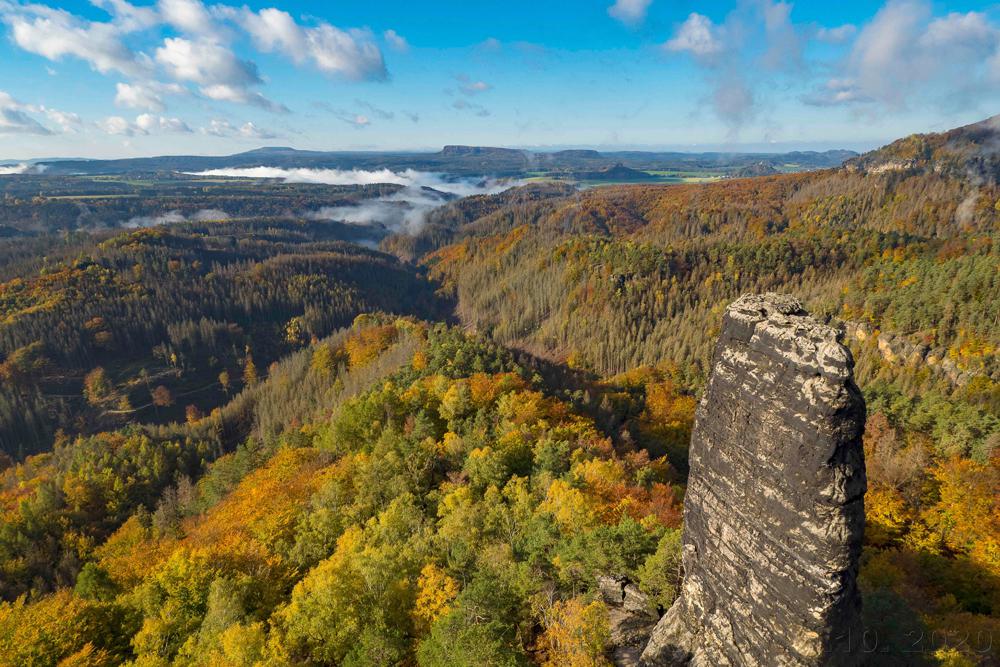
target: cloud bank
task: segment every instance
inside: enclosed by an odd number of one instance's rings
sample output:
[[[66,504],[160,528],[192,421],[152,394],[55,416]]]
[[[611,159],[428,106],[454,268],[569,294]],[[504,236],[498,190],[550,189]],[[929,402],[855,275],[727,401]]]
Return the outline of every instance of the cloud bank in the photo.
[[[827,106],[842,104],[875,103],[890,109],[900,109],[927,91],[934,91],[951,103],[968,103],[994,89],[1000,81],[1000,28],[991,23],[987,15],[981,12],[953,13],[933,18],[930,4],[924,0],[891,0],[860,31],[840,72],[803,100],[808,104]]]
[[[40,3],[0,0],[0,23],[7,24],[13,43],[23,50],[56,62],[69,58],[85,61],[95,72],[127,79],[117,84],[116,105],[161,113],[166,107],[165,96],[197,93],[210,100],[255,106],[274,112],[288,112],[285,106],[266,97],[257,88],[266,84],[254,61],[236,56],[232,45],[247,36],[260,53],[279,53],[297,65],[308,64],[326,74],[354,81],[385,80],[388,76],[383,55],[374,35],[368,29],[340,28],[322,20],[302,25],[286,11],[271,7],[254,12],[250,8],[220,4],[207,5],[201,0],[160,0],[153,6],[136,6],[125,0],[90,0],[109,15],[109,20],[90,20],[65,10]],[[160,38],[144,51],[132,47],[135,36],[166,26],[176,34]],[[385,32],[385,39],[395,50],[405,46],[405,40],[394,31]]]
[[[222,168],[193,173],[198,176],[215,176],[241,178],[263,178],[280,179],[288,183],[305,183],[335,185],[358,185],[391,184],[400,185],[411,188],[430,188],[456,196],[467,196],[501,191],[511,186],[497,181],[466,179],[450,179],[442,174],[408,169],[396,172],[389,169],[369,170],[316,169],[310,168],[283,168],[263,166],[240,168]]]
[[[361,225],[380,224],[394,232],[415,233],[421,229],[429,212],[455,198],[483,194],[495,194],[515,186],[519,182],[488,179],[452,179],[440,174],[409,169],[397,172],[388,169],[372,170],[344,170],[336,169],[284,168],[259,166],[246,168],[223,168],[194,173],[199,176],[209,176],[280,179],[284,182],[333,185],[362,185],[391,184],[403,186],[401,190],[389,195],[350,206],[326,207],[303,214],[309,219],[337,221]]]
[[[308,63],[325,73],[339,75],[351,80],[384,80],[388,76],[381,50],[374,42],[374,36],[370,31],[362,29],[344,30],[323,22],[313,27],[300,26],[289,13],[275,8],[269,8],[254,12],[246,7],[239,9],[219,5],[212,10],[219,16],[232,20],[248,33],[260,51],[280,53],[290,58],[297,64]],[[401,38],[393,31],[388,31],[386,37],[392,43],[398,45]]]
[[[920,103],[954,108],[967,107],[990,99],[1000,81],[1000,27],[984,12],[954,12],[935,16],[930,0],[889,0],[862,26],[847,24],[830,27],[792,20],[793,3],[779,0],[744,0],[718,22],[701,13],[691,12],[662,44],[664,53],[688,56],[702,71],[711,91],[702,100],[734,133],[767,109],[784,90],[803,88],[797,100],[805,105],[821,107],[854,106],[859,112],[896,111]],[[819,59],[807,56],[810,42],[844,46],[836,55]]]
[[[0,175],[16,175],[28,173],[32,170],[31,165],[23,164],[11,165],[0,165]]]

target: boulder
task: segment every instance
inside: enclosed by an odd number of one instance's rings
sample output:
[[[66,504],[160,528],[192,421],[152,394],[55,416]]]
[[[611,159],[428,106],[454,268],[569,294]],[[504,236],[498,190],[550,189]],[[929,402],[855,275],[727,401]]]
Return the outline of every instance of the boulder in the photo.
[[[658,619],[648,598],[637,586],[624,577],[603,575],[597,578],[598,590],[602,600],[607,605],[610,634],[610,656],[615,667],[637,667],[642,652]]]

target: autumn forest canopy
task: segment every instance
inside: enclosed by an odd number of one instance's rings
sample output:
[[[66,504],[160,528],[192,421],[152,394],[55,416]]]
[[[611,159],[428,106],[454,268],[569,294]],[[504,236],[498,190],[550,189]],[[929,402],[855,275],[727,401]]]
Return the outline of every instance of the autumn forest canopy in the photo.
[[[757,161],[719,166],[602,162],[582,150],[543,170],[513,154],[459,151],[427,158],[461,165],[452,179],[359,185],[184,174],[163,165],[0,175],[0,665],[494,665],[610,665],[629,629],[601,592],[602,580],[627,581],[641,594],[643,613],[654,622],[678,595],[683,506],[691,431],[725,306],[746,292],[791,293],[818,318],[842,327],[868,408],[863,447],[867,463],[866,531],[860,578],[872,665],[1000,665],[1000,167],[996,123],[988,121],[941,134],[913,135],[832,168],[817,155],[756,167]]]

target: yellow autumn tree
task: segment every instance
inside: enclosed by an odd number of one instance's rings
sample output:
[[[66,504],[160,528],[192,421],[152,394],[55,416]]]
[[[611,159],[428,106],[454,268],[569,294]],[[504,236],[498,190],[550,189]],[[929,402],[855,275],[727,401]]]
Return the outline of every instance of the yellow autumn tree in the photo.
[[[868,543],[878,546],[888,546],[903,535],[913,517],[910,509],[901,495],[895,488],[884,485],[874,485],[867,493],[865,500],[866,528],[866,539]]]
[[[459,583],[448,575],[440,568],[432,563],[423,567],[417,582],[417,594],[414,608],[412,614],[415,628],[419,634],[425,634],[436,620],[448,612],[453,601],[459,592]]]
[[[940,540],[951,550],[969,554],[969,558],[1000,576],[1000,462],[981,463],[968,459],[955,457],[941,461],[932,469],[932,476],[938,484],[939,502],[924,512],[923,519],[937,534]]]
[[[595,524],[595,513],[591,502],[580,490],[561,480],[557,479],[550,485],[545,499],[539,507],[540,511],[551,513],[556,522],[562,530],[568,534],[572,534],[587,529]]]
[[[0,665],[54,665],[65,659],[72,665],[91,665],[120,664],[124,656],[121,635],[135,630],[123,609],[113,605],[83,599],[65,589],[29,604],[24,597],[9,603],[0,602]]]
[[[248,348],[246,355],[244,364],[243,379],[246,386],[255,386],[259,380],[258,372],[251,353]]]
[[[610,667],[610,663],[605,656],[605,648],[610,639],[610,633],[607,608],[598,601],[587,603],[578,597],[567,601],[556,602],[545,615],[545,631],[541,639],[541,643],[545,651],[544,667]]]

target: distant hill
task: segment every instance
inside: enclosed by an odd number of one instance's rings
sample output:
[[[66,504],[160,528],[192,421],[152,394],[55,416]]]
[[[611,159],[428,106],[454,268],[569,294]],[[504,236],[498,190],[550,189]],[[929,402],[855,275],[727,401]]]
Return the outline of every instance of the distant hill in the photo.
[[[782,154],[746,153],[696,153],[635,151],[603,152],[577,149],[552,152],[541,152],[497,147],[450,145],[437,152],[364,152],[299,150],[291,147],[264,147],[228,156],[165,156],[104,160],[42,160],[46,173],[57,175],[85,175],[135,173],[152,173],[169,171],[194,172],[212,169],[263,166],[283,168],[328,168],[369,170],[386,168],[395,170],[410,169],[445,173],[457,176],[482,176],[519,177],[536,170],[601,172],[619,165],[633,170],[708,169],[724,173],[763,161],[791,165],[795,171],[836,167],[857,154],[850,151],[796,152]]]
[[[761,161],[756,163],[742,167],[732,172],[730,175],[735,178],[752,177],[774,175],[783,173],[772,164],[766,161]]]
[[[646,172],[630,168],[620,163],[614,165],[600,170],[576,172],[573,175],[580,180],[593,181],[624,182],[651,181],[656,180],[656,176],[651,175]]]
[[[250,150],[240,154],[242,156],[263,156],[267,157],[276,156],[283,156],[302,157],[320,155],[325,155],[324,151],[301,150],[290,147],[285,147],[274,146],[270,147],[263,147]]]
[[[448,145],[443,148],[438,155],[446,157],[486,156],[519,159],[525,159],[526,151],[514,149],[491,147],[456,145]]]
[[[568,149],[549,154],[555,159],[602,159],[602,155],[599,151],[584,149]]]
[[[995,184],[1000,182],[1000,114],[979,122],[940,133],[914,134],[895,141],[881,148],[848,160],[844,166],[849,171],[863,173],[882,173],[890,171],[933,172],[960,178],[967,178],[978,182]]]

